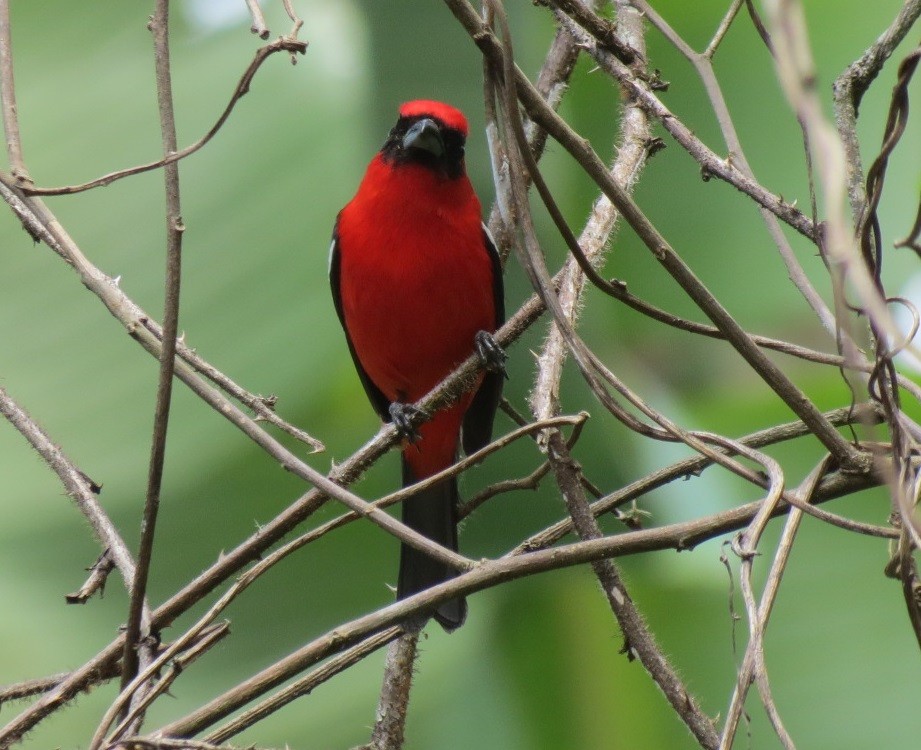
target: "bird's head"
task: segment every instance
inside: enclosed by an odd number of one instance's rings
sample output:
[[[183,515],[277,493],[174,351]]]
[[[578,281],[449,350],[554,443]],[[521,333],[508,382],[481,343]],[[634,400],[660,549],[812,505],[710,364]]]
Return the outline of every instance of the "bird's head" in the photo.
[[[468,127],[466,119],[459,110],[441,102],[425,100],[418,100],[404,103],[400,108],[398,121],[390,132],[381,152],[384,160],[395,167],[412,164],[424,166],[449,179],[456,179],[464,174],[464,153]]]

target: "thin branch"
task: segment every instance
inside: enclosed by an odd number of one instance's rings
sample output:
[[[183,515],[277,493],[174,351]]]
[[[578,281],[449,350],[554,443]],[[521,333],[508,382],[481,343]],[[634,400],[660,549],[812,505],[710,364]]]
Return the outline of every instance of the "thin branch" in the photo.
[[[451,580],[352,621],[338,625],[335,629],[317,638],[278,662],[188,715],[161,728],[157,733],[166,736],[190,736],[200,732],[262,694],[325,658],[355,644],[370,634],[430,610],[438,604],[458,596],[465,596],[512,579],[594,561],[662,549],[688,549],[703,541],[745,527],[758,512],[764,501],[757,501],[703,518],[652,529],[628,532],[615,536],[564,545],[523,555],[487,561]],[[813,502],[819,502],[877,485],[879,481],[863,475],[835,471],[826,477],[818,487]],[[771,515],[787,514],[790,506],[780,502]]]
[[[29,680],[0,687],[0,708],[10,702],[34,697],[52,691],[72,674],[65,672],[41,678]],[[120,675],[120,664],[112,663],[109,669],[99,674],[99,681],[111,679]]]
[[[860,146],[857,134],[857,121],[860,103],[863,96],[897,46],[901,43],[921,15],[921,0],[906,0],[891,24],[871,46],[836,78],[833,85],[835,116],[835,124],[845,150],[845,161],[847,172],[847,190],[854,224],[858,222],[863,211],[865,197],[863,185],[864,179],[861,162]]]
[[[208,735],[205,739],[210,742],[223,742],[236,735],[298,698],[305,696],[318,686],[373,653],[378,649],[401,636],[406,631],[400,626],[393,626],[365,639],[354,646],[344,651],[266,700],[257,704]]]
[[[501,480],[490,485],[461,503],[458,507],[458,519],[462,520],[469,516],[481,506],[496,496],[520,490],[537,490],[541,480],[546,476],[550,469],[549,463],[545,461],[528,475],[515,479]]]
[[[403,747],[406,721],[408,713],[410,691],[414,673],[414,667],[418,651],[419,630],[415,627],[390,644],[385,665],[383,683],[375,721],[369,746],[370,750],[399,750]]]
[[[615,511],[618,507],[635,500],[671,482],[695,477],[713,463],[707,456],[696,456],[662,468],[607,495],[591,505],[592,512],[597,517]],[[801,422],[792,422],[773,427],[739,438],[734,441],[752,448],[758,448],[808,435],[808,428]],[[513,549],[510,554],[519,554],[551,546],[573,531],[572,519],[567,518],[528,538]],[[879,423],[882,418],[879,408],[874,405],[863,405],[859,408],[842,408],[826,413],[827,418],[835,425],[842,425],[858,422]],[[876,527],[830,514],[825,520],[834,520],[849,531],[887,538],[896,538],[899,533],[890,528]],[[816,512],[822,509],[812,508]]]
[[[733,0],[733,1],[720,23],[717,29],[703,54],[707,59],[712,60],[718,48],[725,36],[728,32],[731,25],[745,0]]]
[[[602,49],[585,32],[567,23],[582,45],[607,72],[633,92],[652,114],[661,119],[663,125],[702,165],[708,174],[716,174],[712,168],[714,162],[706,152],[706,148],[663,106],[656,97],[636,80],[631,71]],[[832,314],[814,292],[774,219],[764,214],[767,224],[794,282],[818,314],[826,329],[837,334],[840,344],[846,348],[846,355],[840,361],[846,362],[846,368],[871,373],[875,370],[875,363],[869,362],[850,337],[842,330],[836,330],[836,321],[843,318]],[[695,65],[703,78],[710,81],[711,97],[721,102],[722,98],[709,62],[698,55],[660,18],[653,13],[653,18],[662,31]],[[721,124],[727,139],[739,153],[736,159],[740,169],[750,174],[729,117],[724,106],[715,108]],[[910,390],[917,397],[921,396],[918,387],[905,377],[898,376],[900,385]],[[624,291],[605,290],[635,307],[632,300],[627,300]],[[656,317],[670,324],[675,322],[659,311],[647,308]],[[766,203],[751,195],[764,207],[783,218]],[[734,182],[741,189],[748,192],[742,183]],[[702,334],[710,335],[700,328],[696,330]],[[804,129],[805,136],[808,141],[808,131]],[[810,239],[817,240],[814,233]],[[637,0],[641,7],[647,7]]]
[[[533,436],[549,428],[572,424],[574,435],[588,417],[586,411],[574,416],[562,416],[530,423],[499,438],[449,467],[409,487],[400,489],[373,501],[372,505],[376,508],[383,509],[403,501],[417,492],[440,482],[449,477],[457,476],[467,469],[482,462],[485,458],[524,436]],[[301,538],[303,544],[311,543],[346,524],[360,519],[363,515],[353,512],[348,512],[332,519],[305,533]],[[485,500],[479,500],[476,506],[471,506],[472,499],[458,508],[458,515],[461,520]]]
[[[125,686],[102,720],[90,748],[98,748],[108,727],[125,704],[137,690],[182,649],[196,638],[250,585],[275,565],[292,553],[323,535],[331,524],[338,520],[340,525],[350,519],[344,517],[328,523],[318,529],[298,537],[261,560],[237,580],[234,584],[202,617],[155,660],[150,663],[131,683]],[[465,465],[472,465],[488,454],[511,442],[515,438],[547,428],[548,424],[573,423],[574,418],[564,417],[527,426],[501,438],[455,465],[453,472],[457,472]],[[375,503],[375,507],[383,507],[407,496],[412,492],[402,491],[385,497]],[[429,481],[440,481],[450,473],[446,470]],[[586,418],[583,414],[576,419],[576,425]]]
[[[844,147],[838,134],[825,117],[816,89],[815,73],[802,6],[795,0],[785,0],[781,4],[776,0],[768,6],[769,21],[776,50],[775,60],[778,77],[793,109],[802,123],[813,149],[823,198],[822,212],[825,217],[822,248],[834,274],[841,281],[834,284],[837,298],[842,294],[842,285],[845,280],[852,286],[865,312],[881,330],[894,338],[898,338],[898,330],[855,244],[853,226],[845,214],[844,203],[847,193],[846,161]]]
[[[157,681],[143,695],[140,700],[132,702],[131,708],[112,733],[113,738],[121,737],[139,720],[150,705],[157,699],[168,692],[180,675],[196,660],[224,638],[230,634],[230,621],[225,621],[199,633],[195,643],[183,653],[170,660],[169,664]],[[98,749],[102,736],[93,737],[90,748]]]
[[[552,5],[571,17],[580,25],[588,29],[591,34],[601,41],[610,52],[615,55],[622,63],[636,67],[639,75],[645,75],[645,50],[633,45],[632,41],[625,38],[620,29],[618,23],[612,23],[596,14],[591,7],[579,0],[550,0]]]
[[[548,189],[530,153],[518,114],[517,102],[511,88],[505,87],[500,101],[505,115],[506,140],[517,144],[517,148],[509,148],[506,153],[509,160],[508,181],[497,180],[497,194],[509,189],[509,196],[504,200],[511,222],[520,232],[521,240],[516,247],[533,286],[552,314],[556,324],[562,334],[585,381],[602,404],[627,426],[641,434],[665,440],[680,440],[753,482],[760,484],[760,479],[753,472],[707,447],[711,437],[686,432],[647,405],[614,376],[576,334],[560,305],[554,284],[551,280],[536,237],[526,195],[526,186],[520,176],[527,170],[545,203],[551,211],[561,232],[568,235],[568,230],[558,213]],[[635,418],[616,403],[598,379],[599,375],[646,415],[661,425],[662,429],[651,428]],[[514,65],[509,53],[499,53],[503,81],[511,81],[514,77]],[[511,41],[506,33],[503,42],[507,49]],[[574,249],[572,238],[567,236],[567,243]]]
[[[291,31],[289,33],[290,38],[296,38],[303,24],[303,20],[298,15],[294,9],[291,0],[282,0],[286,12],[293,24]],[[292,64],[295,64],[296,60],[293,50],[291,56]]]
[[[23,194],[35,196],[67,195],[109,185],[122,178],[154,170],[179,161],[199,150],[213,138],[225,123],[239,100],[249,92],[251,84],[256,72],[266,59],[277,52],[288,51],[294,60],[294,54],[306,54],[307,43],[292,37],[282,37],[277,40],[258,49],[253,59],[238,82],[227,105],[213,126],[196,142],[180,150],[174,150],[161,159],[144,164],[112,172],[90,181],[76,185],[46,188],[29,186],[23,188]]]
[[[116,566],[108,547],[87,570],[91,573],[79,590],[65,596],[65,601],[69,604],[84,604],[98,591],[101,597],[109,575]]]
[[[760,500],[696,520],[652,529],[633,531],[600,540],[563,546],[516,556],[509,567],[505,559],[485,563],[447,583],[361,618],[319,638],[292,656],[281,667],[294,670],[279,677],[282,682],[303,669],[297,666],[304,659],[304,669],[331,654],[355,644],[370,632],[377,632],[421,612],[430,610],[440,602],[471,593],[519,576],[534,574],[559,567],[582,564],[604,557],[616,557],[664,549],[687,550],[704,541],[744,527],[758,512]],[[120,636],[36,703],[11,720],[0,732],[0,743],[12,744],[51,711],[100,680],[108,667],[116,661],[122,652],[124,638]],[[224,558],[153,612],[152,621],[156,627],[164,627],[202,595],[201,590],[211,590],[214,580]],[[827,475],[817,489],[812,503],[820,503],[880,485],[879,477],[838,472]],[[787,513],[789,506],[782,502],[775,510],[776,515]],[[243,546],[252,547],[254,543],[251,538]],[[223,716],[236,709],[231,706]],[[240,706],[252,699],[245,697]],[[222,715],[209,723],[219,721]]]
[[[6,390],[0,387],[0,412],[20,434],[24,437],[59,478],[67,493],[73,500],[82,514],[86,517],[96,538],[118,568],[126,588],[130,591],[135,574],[135,561],[118,531],[95,497],[101,488],[73,463],[32,418],[9,395]]]
[[[30,185],[32,181],[24,162],[22,151],[15,92],[9,5],[9,0],[0,0],[0,105],[2,105],[2,117],[8,157],[11,173],[17,184],[24,187]]]
[[[736,167],[733,157],[721,157],[703,143],[677,116],[668,109],[649,87],[635,77],[631,69],[625,66],[598,44],[597,40],[566,18],[565,25],[576,38],[579,45],[611,76],[652,116],[656,118],[677,143],[700,165],[705,180],[716,177],[728,183],[746,195],[809,240],[815,241],[816,231],[814,223],[793,205],[784,201],[780,196],[772,194],[751,177]],[[530,106],[525,99],[524,104],[530,110]],[[524,97],[531,98],[526,92]]]
[[[266,24],[265,18],[259,5],[257,0],[245,0],[247,6],[252,17],[251,32],[264,40],[269,37],[270,31]]]
[[[178,164],[172,163],[164,168],[166,236],[166,266],[164,280],[164,338],[159,360],[159,368],[146,495],[143,512],[137,563],[127,619],[122,681],[123,688],[133,680],[139,665],[150,659],[149,648],[142,651],[144,639],[151,635],[149,613],[145,613],[146,590],[151,568],[156,526],[158,518],[175,363],[175,352],[178,329],[181,274],[181,253],[184,228],[181,213]],[[169,45],[169,0],[156,0],[155,10],[148,25],[153,37],[156,86],[160,126],[164,153],[168,155],[176,151],[177,143],[172,91]]]
[[[106,275],[86,257],[43,202],[38,198],[25,196],[0,174],[0,195],[19,219],[28,233],[37,241],[43,242],[79,274],[81,282],[102,301],[108,310],[149,353],[159,359],[162,349],[162,330],[152,317],[124,293],[119,286],[119,279]],[[323,449],[322,443],[274,414],[274,398],[261,396],[248,392],[197,354],[182,341],[177,341],[177,352],[194,370],[199,372],[232,397],[255,412],[258,420],[268,422],[310,446],[314,452]],[[202,399],[225,417],[232,405],[223,398]],[[206,387],[198,380],[193,380],[190,370],[183,370],[178,376],[193,390]],[[536,317],[540,310],[531,310]]]
[[[309,446],[312,453],[326,451],[323,443],[303,430],[281,418],[276,412],[277,398],[273,395],[266,396],[249,392],[206,360],[199,356],[197,351],[186,345],[183,336],[177,340],[177,354],[195,370],[219,387],[223,391],[255,413],[257,421],[268,423]],[[161,328],[152,319],[142,319],[142,324],[162,343],[163,337]]]
[[[586,271],[590,273],[603,264],[610,236],[614,232],[619,215],[607,196],[601,193],[593,205],[589,219],[576,243],[578,264],[568,259],[558,289],[562,311],[573,324],[578,318]],[[632,101],[627,101],[621,117],[619,144],[616,157],[610,171],[615,180],[631,193],[648,158],[651,135],[647,114]],[[532,413],[540,420],[557,413],[560,382],[566,350],[563,336],[556,325],[552,325],[537,360],[538,377],[530,397]],[[642,20],[634,10],[618,6],[616,37],[626,46],[636,51],[641,58],[646,56]]]
[[[728,159],[734,171],[756,184],[753,171],[747,160],[713,67],[712,58],[705,53],[695,52],[645,0],[630,0],[693,66],[703,84],[729,153]],[[773,239],[791,280],[818,317],[826,331],[831,334],[835,333],[834,317],[821,297],[814,288],[778,223],[779,216],[765,204],[761,203],[760,212]],[[610,73],[612,68],[620,69],[619,74],[623,73],[622,67],[608,57],[604,66]],[[663,125],[677,138],[672,130],[663,119]],[[808,235],[810,240],[816,241],[816,234]],[[646,89],[640,81],[636,88]],[[688,142],[687,134],[683,133],[684,140]],[[648,96],[655,99],[651,91]]]
[[[868,469],[868,461],[826,422],[818,409],[792,382],[783,371],[761,352],[735,320],[696,276],[633,201],[610,177],[605,166],[586,140],[578,136],[567,123],[549,108],[520,70],[513,68],[519,97],[533,119],[537,120],[575,159],[615,205],[656,259],[718,328],[722,329],[738,352],[788,406],[796,414],[808,424],[816,436],[842,464],[862,472]],[[466,0],[445,0],[452,11],[484,53],[501,68],[502,49],[495,37]]]
[[[120,741],[109,749],[124,748],[128,750],[267,750],[250,744],[244,748],[221,744],[216,744],[209,742],[185,739],[179,740],[164,738],[133,736]]]
[[[237,580],[204,615],[156,659],[149,663],[143,671],[124,687],[101,721],[90,747],[98,749],[108,728],[127,701],[177,653],[196,638],[250,585],[293,552],[314,541],[328,531],[330,527],[341,525],[351,519],[346,516],[330,522],[289,542],[261,560]],[[587,417],[583,414],[576,418],[561,417],[527,426],[502,437],[458,463],[454,467],[428,479],[425,485],[414,486],[413,491],[433,482],[441,481],[448,475],[455,474],[466,466],[472,465],[487,455],[510,443],[514,439],[560,423],[580,424]],[[387,496],[376,502],[373,507],[379,508],[405,498],[413,492],[404,490]],[[361,517],[358,513],[351,518]]]
[[[746,649],[720,741],[720,750],[729,750],[732,746],[739,720],[742,714],[747,691],[756,674],[760,682],[759,686],[765,691],[762,695],[767,710],[782,742],[789,748],[792,744],[776,713],[776,708],[767,691],[766,670],[764,666],[763,639],[780,584],[803,514],[799,508],[792,508],[787,518],[759,605],[755,606],[752,581],[752,566],[760,537],[767,519],[767,514],[759,514],[733,546],[742,559],[742,589],[749,618],[750,638]],[[823,459],[794,493],[805,504],[810,504],[820,482],[828,469],[828,459]]]
[[[74,675],[70,671],[46,677],[0,687],[0,708],[5,703],[51,692]],[[94,684],[107,681],[120,676],[121,672],[120,660],[114,659],[105,663],[95,676]],[[194,639],[188,643],[190,650],[196,649],[198,642]],[[159,644],[158,653],[168,648],[170,644]],[[210,637],[210,633],[207,629],[203,632],[205,637]],[[179,658],[183,660],[183,655],[179,652]]]
[[[536,79],[535,88],[553,110],[557,109],[565,92],[579,55],[579,51],[571,34],[564,27],[559,27]],[[511,247],[511,240],[508,234],[508,230],[502,218],[502,211],[497,197],[490,212],[487,224],[503,259],[507,257]],[[501,175],[507,166],[504,154],[495,149],[498,138],[493,118],[487,117],[486,131],[494,175]],[[540,159],[546,144],[547,132],[532,120],[527,126],[529,146],[536,159]]]

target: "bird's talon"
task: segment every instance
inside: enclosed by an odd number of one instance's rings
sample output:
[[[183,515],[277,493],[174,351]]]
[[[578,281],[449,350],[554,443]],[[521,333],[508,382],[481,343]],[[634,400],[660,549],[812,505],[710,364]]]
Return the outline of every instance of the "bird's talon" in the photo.
[[[493,373],[503,373],[507,379],[508,377],[505,366],[508,355],[496,341],[493,335],[486,331],[479,331],[475,336],[475,349],[484,369],[488,372]]]
[[[414,406],[415,405],[398,402],[394,402],[390,404],[389,411],[392,423],[401,437],[412,443],[421,438],[421,436],[414,426],[414,420],[425,420],[429,419],[431,415],[427,412]]]

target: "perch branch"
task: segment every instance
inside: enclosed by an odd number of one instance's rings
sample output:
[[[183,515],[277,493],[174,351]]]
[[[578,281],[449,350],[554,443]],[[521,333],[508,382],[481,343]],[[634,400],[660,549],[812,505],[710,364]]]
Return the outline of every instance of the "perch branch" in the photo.
[[[101,488],[71,462],[59,447],[55,445],[38,424],[0,386],[0,412],[29,443],[59,478],[67,493],[74,501],[80,511],[87,519],[98,541],[109,554],[119,571],[126,587],[129,591],[135,574],[135,564],[131,554],[116,528],[98,502],[96,495]]]

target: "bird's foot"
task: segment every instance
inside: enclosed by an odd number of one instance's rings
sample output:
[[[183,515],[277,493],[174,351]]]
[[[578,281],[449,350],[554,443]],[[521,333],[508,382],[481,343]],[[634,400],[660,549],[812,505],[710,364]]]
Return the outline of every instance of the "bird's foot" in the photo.
[[[421,438],[421,436],[414,426],[414,421],[423,421],[429,419],[431,415],[427,412],[414,406],[413,404],[398,402],[392,402],[389,407],[389,412],[392,422],[400,436],[412,443]]]
[[[496,341],[493,335],[486,331],[479,331],[475,336],[475,349],[484,369],[488,372],[493,373],[502,373],[507,379],[508,377],[505,366],[508,355]]]

